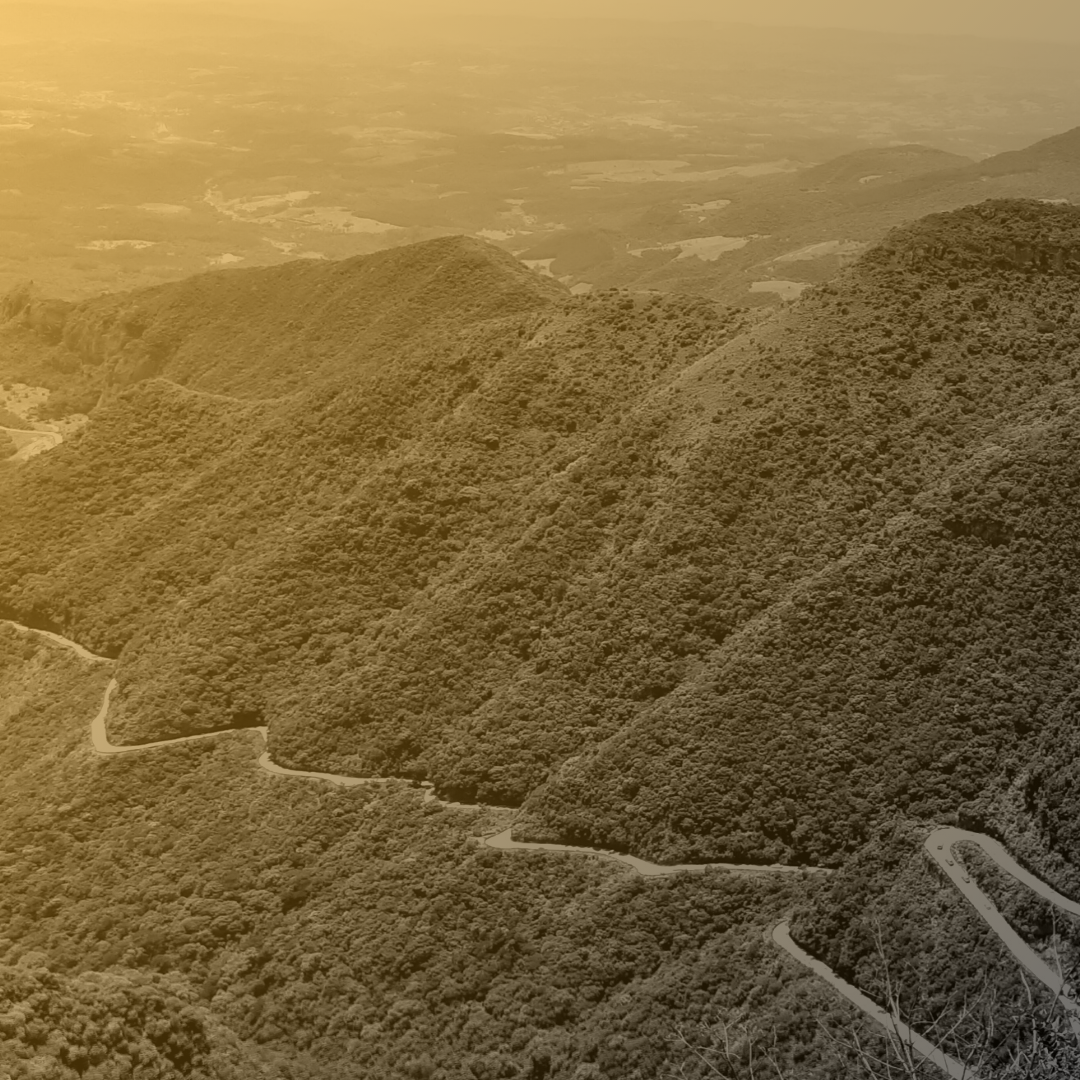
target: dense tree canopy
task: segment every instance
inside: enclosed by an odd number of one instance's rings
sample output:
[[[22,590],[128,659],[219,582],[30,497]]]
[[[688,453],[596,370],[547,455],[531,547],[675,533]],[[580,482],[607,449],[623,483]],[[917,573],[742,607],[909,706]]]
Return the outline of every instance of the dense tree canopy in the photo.
[[[914,855],[920,829],[962,819],[1015,838],[1028,859],[1074,883],[1077,846],[1074,664],[1080,439],[1080,211],[1011,201],[967,209],[900,229],[838,279],[768,320],[696,299],[615,293],[571,299],[478,243],[444,241],[335,266],[229,273],[69,308],[25,295],[9,300],[0,370],[95,405],[89,426],[54,451],[0,470],[0,614],[59,630],[118,661],[112,737],[127,742],[267,723],[278,763],[401,780],[385,789],[335,791],[258,772],[250,731],[120,759],[93,759],[84,735],[109,673],[0,632],[3,868],[21,887],[0,893],[0,985],[16,1056],[30,1070],[126,1069],[136,1047],[149,1075],[278,1068],[277,1053],[298,1078],[328,1067],[393,1078],[586,1078],[708,1068],[668,1039],[674,1027],[749,1008],[774,1024],[785,1065],[826,1077],[843,1071],[814,1020],[823,992],[762,940],[769,926],[794,912],[798,938],[871,991],[881,981],[879,928],[935,1010],[954,1011],[986,971],[999,972],[1005,1007],[1022,992],[998,943]],[[470,834],[505,826],[523,802],[519,830],[667,858],[832,863],[844,868],[831,881],[712,873],[646,883],[589,860],[485,851]],[[30,1024],[95,1009],[99,992],[113,995],[131,1035],[83,1027],[50,1044]],[[411,782],[421,780],[482,807],[455,811],[422,801]],[[1046,918],[1002,893],[1015,919],[1038,937]]]

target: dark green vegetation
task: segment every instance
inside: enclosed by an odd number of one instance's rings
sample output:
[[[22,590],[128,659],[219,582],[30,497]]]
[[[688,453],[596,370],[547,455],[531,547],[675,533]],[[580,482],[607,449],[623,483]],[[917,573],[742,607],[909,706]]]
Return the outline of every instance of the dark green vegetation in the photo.
[[[883,1004],[894,999],[905,1017],[958,1059],[970,1063],[974,1074],[1005,1078],[1021,1077],[1060,1080],[1075,1075],[1078,1047],[1063,1013],[1043,986],[1026,976],[1001,941],[922,849],[926,830],[910,823],[883,827],[794,918],[791,932],[814,954]],[[960,844],[955,851],[1025,940],[1045,950],[1050,964],[1061,963],[1069,982],[1075,982],[1075,926],[1067,917],[1052,919],[1042,903],[1004,874],[973,845]]]
[[[741,470],[697,468],[695,478],[712,490],[714,508],[741,494],[731,536],[747,532],[756,515],[772,523],[756,539],[767,594],[779,599],[732,634],[691,679],[595,752],[565,769],[531,800],[537,818],[564,834],[682,855],[752,854],[816,860],[863,843],[870,823],[886,808],[933,819],[981,797],[987,785],[1007,785],[1039,751],[1070,737],[1074,685],[1067,651],[1076,631],[1074,563],[1077,553],[1075,384],[1080,317],[1076,304],[1076,211],[991,203],[901,230],[834,286],[824,287],[791,315],[788,335],[762,339],[752,362],[773,397],[756,426],[756,455]],[[1051,752],[1043,767],[1055,774],[1072,769],[1071,758]],[[1046,787],[1032,786],[1033,805]]]
[[[94,1079],[125,1075],[165,1080],[181,1076],[201,1080],[240,1080],[275,1075],[274,1069],[258,1065],[233,1034],[218,1021],[182,979],[121,970],[68,977],[49,971],[45,954],[25,953],[18,966],[0,966],[0,1066],[12,1080],[45,1076],[53,1080]]]
[[[44,316],[29,317],[30,308],[41,313],[52,307],[31,285],[15,289],[0,300],[0,380],[42,387],[51,391],[47,403],[36,411],[39,420],[53,419],[76,413],[89,413],[101,396],[95,371],[83,371],[76,356],[58,345],[56,331]],[[24,427],[29,426],[21,422],[1,426]],[[68,305],[54,305],[62,312],[66,312]]]
[[[256,1068],[253,1059],[183,978],[116,966],[120,953],[107,957],[54,940],[48,929],[62,907],[84,901],[84,912],[94,906],[98,920],[85,936],[96,945],[110,922],[122,920],[118,891],[107,887],[114,875],[109,851],[97,849],[105,877],[94,877],[84,857],[96,847],[92,826],[71,830],[81,787],[92,788],[94,769],[86,769],[86,723],[96,710],[108,676],[103,669],[93,669],[0,626],[0,752],[5,779],[0,791],[0,880],[3,884],[0,941],[0,1069],[15,1080],[30,1076],[64,1080],[136,1075],[151,1080],[181,1077],[234,1080],[276,1075],[271,1069]],[[105,802],[103,814],[122,810]],[[39,878],[40,869],[48,867],[48,881]]]
[[[1011,779],[1068,728],[1072,685],[1065,657],[1076,628],[1071,567],[1076,554],[1074,378],[1080,327],[1071,245],[1080,240],[1080,214],[1068,207],[996,202],[909,226],[792,310],[735,336],[740,318],[693,299],[552,299],[550,287],[508,272],[506,287],[528,314],[491,319],[469,284],[502,274],[504,257],[472,243],[440,241],[406,250],[409,274],[445,283],[423,302],[423,324],[392,350],[352,319],[353,308],[382,304],[394,252],[358,263],[356,303],[320,308],[320,330],[336,346],[307,392],[249,403],[146,380],[113,394],[83,436],[4,480],[3,499],[15,510],[0,523],[0,598],[13,611],[122,658],[116,731],[126,739],[268,721],[279,762],[338,771],[431,778],[448,794],[526,805],[536,830],[681,859],[833,860],[861,845],[879,814],[945,815]],[[258,375],[263,313],[280,321],[274,289],[254,293],[238,331],[234,286],[258,275],[224,274],[222,307],[207,304],[200,356],[219,386],[241,371],[251,398],[280,389],[284,360]],[[100,308],[175,311],[164,289],[87,307],[67,319],[85,327]],[[1033,804],[1072,766],[1051,753]],[[157,325],[148,314],[138,343],[156,339]],[[169,356],[189,356],[182,334]],[[336,283],[345,269],[315,268]]]
[[[139,1053],[151,1076],[246,1076],[239,1066],[269,1075],[426,1078],[660,1076],[677,1067],[688,1055],[669,1040],[677,1025],[707,1022],[719,1012],[751,1009],[775,1018],[785,1061],[815,1068],[831,1055],[814,1015],[840,1024],[847,1016],[821,987],[762,940],[766,928],[816,887],[813,880],[718,873],[647,882],[608,864],[578,858],[503,854],[479,848],[469,834],[484,817],[423,804],[415,789],[342,789],[269,775],[255,767],[255,737],[244,733],[124,758],[93,758],[86,732],[108,673],[4,628],[0,630],[0,690],[6,714],[0,735],[5,781],[0,793],[3,874],[19,885],[0,896],[0,1047],[22,1055],[50,1055],[74,1068]],[[218,1068],[228,1048],[237,1071]]]
[[[1030,860],[1058,867],[1075,862],[1077,559],[1080,554],[1080,210],[1013,200],[986,204],[904,226],[833,281],[767,321],[699,299],[611,293],[574,299],[475,241],[441,240],[352,262],[207,276],[178,286],[58,308],[25,294],[10,301],[3,378],[28,364],[101,399],[87,428],[57,449],[0,474],[0,611],[119,658],[111,735],[118,742],[269,723],[274,760],[293,767],[433,781],[444,795],[523,807],[523,832],[666,858],[845,864],[836,886],[804,908],[795,932],[842,972],[875,989],[874,915],[932,1010],[953,1010],[990,970],[1007,1011],[1022,991],[995,941],[917,862],[917,827],[891,835],[892,823],[956,820],[1028,838]],[[0,802],[19,859],[49,834],[58,848],[19,873],[26,890],[0,900],[23,948],[43,950],[63,972],[124,965],[181,973],[242,1038],[336,1062],[345,1054],[378,1075],[471,1076],[660,1074],[670,1063],[663,1032],[750,1004],[777,1022],[787,1060],[826,1058],[805,1010],[788,1020],[786,966],[760,940],[810,886],[720,875],[645,885],[588,862],[508,857],[480,850],[465,836],[479,812],[423,808],[415,793],[320,792],[250,771],[254,736],[239,734],[124,760],[65,759],[62,829],[41,799]],[[92,863],[122,918],[98,933],[92,893],[49,905],[95,836],[109,864]],[[44,756],[20,790],[47,792]],[[11,750],[35,745],[28,727]]]

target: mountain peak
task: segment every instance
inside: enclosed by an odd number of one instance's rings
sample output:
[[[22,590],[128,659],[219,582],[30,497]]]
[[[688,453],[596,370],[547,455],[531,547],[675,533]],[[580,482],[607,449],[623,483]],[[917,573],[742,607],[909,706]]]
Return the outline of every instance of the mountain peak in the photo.
[[[1005,158],[1015,154],[1042,160],[1080,160],[1080,127],[1075,127],[1066,131],[1039,141],[1021,150],[998,155],[997,158]]]
[[[1000,153],[977,163],[971,167],[970,174],[979,178],[1016,176],[1028,173],[1048,172],[1064,183],[1066,190],[1072,187],[1071,181],[1075,167],[1080,161],[1080,126],[1041,140],[1021,149]],[[1062,175],[1057,172],[1063,167],[1068,170]]]

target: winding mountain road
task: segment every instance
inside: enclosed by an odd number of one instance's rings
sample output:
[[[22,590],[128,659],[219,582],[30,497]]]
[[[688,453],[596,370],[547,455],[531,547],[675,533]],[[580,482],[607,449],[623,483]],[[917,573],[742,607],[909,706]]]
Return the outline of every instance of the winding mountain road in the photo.
[[[91,725],[91,740],[94,751],[101,755],[124,755],[214,738],[237,731],[255,731],[263,738],[264,746],[268,743],[269,732],[267,727],[237,728],[218,730],[153,742],[130,745],[115,745],[110,742],[107,733],[107,720],[112,696],[119,686],[114,678],[107,686],[101,706]],[[288,769],[276,764],[271,760],[268,750],[264,750],[257,761],[258,766],[271,774],[288,777],[323,781],[344,788],[376,784],[388,784],[399,782],[395,778],[377,777],[362,778],[347,775]],[[86,653],[94,662],[106,659]],[[51,639],[56,640],[56,635],[48,635]],[[59,639],[67,644],[66,639]]]
[[[484,838],[483,845],[502,851],[539,851],[580,855],[589,855],[628,866],[643,877],[655,877],[670,876],[681,873],[699,873],[709,869],[717,869],[741,873],[799,873],[804,871],[812,873],[831,873],[827,869],[815,867],[800,867],[783,864],[739,864],[722,862],[685,864],[655,864],[631,855],[608,850],[577,846],[516,841],[511,838],[512,829],[507,829],[497,834]]]
[[[923,844],[926,852],[999,937],[1020,965],[1051,991],[1061,1007],[1069,1013],[1073,1030],[1080,1036],[1080,1004],[1075,1000],[1073,988],[1022,939],[992,902],[973,880],[953,850],[955,843],[966,842],[976,845],[1006,874],[1060,910],[1080,917],[1080,904],[1061,894],[1016,862],[1001,843],[985,835],[946,826],[933,831]]]
[[[813,957],[791,939],[789,924],[785,921],[775,927],[771,935],[773,942],[830,985],[871,1019],[884,1028],[888,1034],[918,1057],[935,1065],[954,1080],[978,1080],[975,1071],[969,1066],[948,1054],[919,1034],[852,984],[847,982],[823,962]]]
[[[957,843],[966,842],[976,845],[1005,873],[1062,911],[1080,917],[1080,904],[1058,892],[1016,862],[1001,843],[985,835],[952,827],[942,827],[931,832],[924,842],[925,851],[995,933],[1020,965],[1051,992],[1060,1007],[1068,1014],[1073,1032],[1080,1037],[1080,1006],[1074,998],[1074,989],[1024,941],[972,878],[953,849]],[[788,924],[782,923],[774,929],[772,937],[775,943],[834,987],[838,992],[921,1057],[935,1064],[955,1080],[978,1080],[973,1068],[945,1053],[877,1004],[822,962],[809,955],[792,940]]]
[[[1073,988],[1020,937],[981,889],[972,880],[953,850],[958,842],[974,843],[1004,872],[1062,911],[1080,917],[1080,904],[1058,892],[1019,864],[1000,843],[985,835],[950,827],[935,829],[924,842],[926,852],[996,934],[1021,966],[1048,988],[1069,1015],[1074,1030],[1080,1036],[1080,1006],[1073,996]],[[974,1070],[934,1045],[797,945],[791,937],[789,925],[783,921],[770,934],[775,944],[826,982],[911,1051],[941,1069],[953,1080],[978,1080]],[[828,872],[818,868],[801,868],[781,864],[765,865],[724,863],[659,865],[630,855],[587,847],[514,841],[509,829],[480,840],[483,845],[499,851],[538,851],[593,856],[625,865],[644,877],[660,877],[683,873],[699,873],[711,868],[742,873]],[[108,740],[107,717],[118,683],[112,678],[105,691],[101,707],[91,723],[91,744],[99,755],[123,755],[222,736],[225,732],[217,731],[129,746],[116,746]],[[341,787],[396,783],[394,778],[377,777],[367,778],[289,769],[274,764],[265,748],[258,760],[259,767],[277,776],[317,780]],[[9,620],[0,620],[23,633],[38,635],[91,663],[115,663],[112,659],[91,653],[79,644],[54,633],[27,627]],[[471,808],[466,804],[444,802],[435,796],[431,784],[424,784],[424,800],[455,808]],[[254,729],[267,744],[268,728],[259,727]]]
[[[18,448],[10,460],[23,461],[43,452],[54,448],[63,442],[63,435],[58,431],[1,427],[0,430],[10,435]]]
[[[655,864],[631,855],[587,847],[514,841],[511,837],[511,828],[481,839],[482,845],[503,851],[540,851],[593,856],[626,865],[645,877],[669,876],[684,872],[702,872],[709,868],[748,873],[799,873],[805,868],[778,864],[768,865],[727,863]],[[107,720],[113,696],[119,686],[114,678],[107,685],[100,708],[91,723],[90,733],[93,750],[100,755],[125,755],[219,737],[233,731],[256,731],[266,746],[269,735],[268,727],[226,729],[131,745],[117,745],[109,742]],[[344,788],[366,785],[401,783],[397,778],[356,776],[290,769],[274,763],[265,748],[257,762],[258,766],[271,774],[284,777],[319,780]],[[82,659],[95,663],[114,663],[110,658],[94,654],[77,643],[52,632],[31,628],[9,620],[1,620],[22,633],[36,634],[74,653]],[[435,802],[450,808],[477,809],[475,805],[443,801],[435,797],[431,784],[423,784],[425,802]],[[829,872],[810,867],[807,872]]]

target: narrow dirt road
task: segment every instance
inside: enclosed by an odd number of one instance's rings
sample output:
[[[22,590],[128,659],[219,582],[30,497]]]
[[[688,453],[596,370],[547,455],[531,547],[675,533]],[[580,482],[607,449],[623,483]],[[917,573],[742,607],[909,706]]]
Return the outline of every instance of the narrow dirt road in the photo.
[[[1049,989],[1070,1014],[1074,1031],[1080,1034],[1080,1006],[1073,998],[1073,989],[1019,936],[991,901],[972,880],[952,849],[961,840],[976,844],[1004,872],[1061,910],[1080,917],[1080,903],[1062,895],[1016,862],[1003,845],[988,836],[951,827],[935,829],[923,843],[928,854],[998,936],[1020,965]],[[786,921],[773,929],[772,938],[776,945],[829,984],[910,1051],[941,1069],[953,1080],[977,1080],[976,1072],[929,1042],[800,947],[792,939]],[[821,868],[727,863],[658,865],[631,855],[585,847],[514,841],[509,829],[481,839],[483,845],[499,851],[538,851],[579,855],[605,859],[627,866],[643,877],[660,877],[683,873],[700,873],[710,868],[742,873],[829,873]],[[91,723],[91,742],[95,752],[102,755],[130,754],[217,737],[227,732],[217,731],[129,746],[116,746],[108,740],[107,718],[117,683],[114,678],[107,686],[100,709]],[[274,764],[265,748],[258,760],[259,767],[276,776],[316,780],[342,787],[401,783],[394,778],[376,777],[366,778],[289,769]],[[34,633],[92,663],[114,663],[111,659],[93,654],[80,645],[54,633],[35,629],[2,619],[22,633]],[[438,800],[429,784],[425,786],[424,800],[459,809],[470,806]],[[229,730],[256,730],[267,744],[267,727]]]
[[[902,1047],[910,1051],[914,1057],[932,1063],[954,1080],[977,1080],[975,1072],[959,1060],[949,1055],[883,1008],[852,984],[847,982],[823,962],[814,958],[792,940],[788,922],[783,922],[774,928],[771,936],[774,943],[824,980],[871,1019],[885,1029],[886,1033]]]
[[[55,431],[35,430],[0,427],[0,430],[11,436],[17,447],[16,453],[9,460],[24,461],[40,453],[54,448],[63,442],[63,437],[60,433]]]
[[[615,862],[630,867],[643,877],[669,876],[680,873],[700,873],[710,868],[743,873],[799,873],[804,871],[814,873],[831,873],[828,869],[813,867],[805,868],[780,864],[738,864],[721,862],[688,864],[655,864],[631,855],[589,847],[515,841],[511,837],[512,828],[483,839],[483,845],[503,851],[539,851],[591,856]]]

